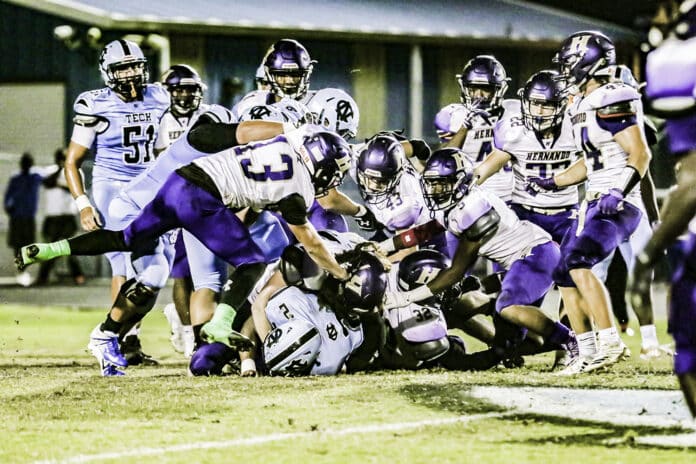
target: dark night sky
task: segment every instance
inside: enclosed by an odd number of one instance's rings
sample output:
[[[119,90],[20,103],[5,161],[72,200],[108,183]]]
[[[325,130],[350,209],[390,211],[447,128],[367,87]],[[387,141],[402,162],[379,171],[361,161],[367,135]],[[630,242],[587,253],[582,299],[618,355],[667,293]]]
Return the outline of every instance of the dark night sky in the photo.
[[[530,3],[544,5],[587,16],[606,20],[626,27],[639,29],[636,20],[641,17],[651,18],[661,0],[526,0]]]

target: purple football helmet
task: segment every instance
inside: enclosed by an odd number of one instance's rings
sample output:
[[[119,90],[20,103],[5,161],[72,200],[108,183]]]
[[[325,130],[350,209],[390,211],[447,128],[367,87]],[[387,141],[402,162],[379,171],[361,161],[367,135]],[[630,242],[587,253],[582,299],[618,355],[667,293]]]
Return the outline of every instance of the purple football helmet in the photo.
[[[339,185],[350,167],[351,161],[351,150],[347,142],[336,133],[325,131],[318,131],[307,135],[300,149],[300,153],[311,174],[316,196],[320,197]]]
[[[503,66],[495,57],[488,55],[479,55],[472,59],[465,65],[461,74],[455,75],[461,89],[461,100],[466,106],[494,113],[500,109],[503,97],[508,87],[509,79]]]
[[[421,176],[421,186],[426,204],[430,210],[435,211],[449,209],[468,193],[473,176],[473,166],[460,149],[454,148],[442,148],[433,152],[427,161]]]
[[[285,97],[298,100],[304,97],[308,89],[310,77],[315,61],[311,60],[308,52],[304,46],[292,39],[282,39],[271,45],[264,58],[263,63],[267,80],[271,87],[271,92],[282,98]]]
[[[357,182],[361,197],[367,202],[373,204],[381,203],[391,194],[398,183],[403,173],[403,164],[405,157],[404,149],[400,142],[393,137],[386,135],[380,135],[371,139],[360,153],[357,162]]]
[[[447,256],[440,252],[432,249],[423,249],[414,252],[405,257],[399,264],[398,273],[398,285],[401,290],[406,291],[412,290],[428,283],[435,279],[440,272],[450,267],[451,262]],[[432,304],[437,298],[436,297],[420,302],[422,304]]]
[[[450,267],[450,259],[445,255],[437,250],[429,249],[422,249],[412,253],[407,256],[399,263],[398,276],[398,284],[400,289],[406,291],[412,290],[419,286],[424,285],[432,281],[441,271]]]
[[[559,74],[553,70],[543,70],[532,75],[528,80],[525,85],[519,92],[522,102],[522,114],[524,125],[530,130],[537,132],[543,132],[557,127],[562,123],[567,100],[565,96],[565,85],[559,78]]]
[[[161,80],[162,84],[169,92],[171,96],[171,105],[176,114],[182,116],[188,116],[199,108],[206,85],[202,81],[198,73],[190,66],[183,64],[178,64],[170,67],[163,75]]]
[[[382,303],[387,286],[387,272],[381,260],[375,256],[365,251],[361,253],[359,257],[351,266],[348,279],[340,283],[339,288],[339,294],[343,296],[346,305],[354,311],[363,314],[371,312],[379,308]]]
[[[566,38],[561,45],[560,49],[554,58],[554,62],[558,64],[561,75],[567,80],[569,84],[580,88],[592,78],[596,76],[607,75],[608,68],[616,64],[616,54],[613,42],[605,35],[597,31],[579,31]]]

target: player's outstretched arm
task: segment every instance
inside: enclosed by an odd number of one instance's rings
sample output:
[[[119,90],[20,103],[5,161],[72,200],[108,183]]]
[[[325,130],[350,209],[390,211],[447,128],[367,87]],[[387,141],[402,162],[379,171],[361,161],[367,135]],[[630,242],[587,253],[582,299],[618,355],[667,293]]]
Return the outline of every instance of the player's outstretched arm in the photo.
[[[97,230],[103,226],[96,209],[91,203],[85,192],[83,180],[80,171],[80,167],[85,157],[90,152],[88,148],[71,140],[67,150],[65,165],[65,175],[67,184],[80,212],[80,220],[83,229],[87,231]]]

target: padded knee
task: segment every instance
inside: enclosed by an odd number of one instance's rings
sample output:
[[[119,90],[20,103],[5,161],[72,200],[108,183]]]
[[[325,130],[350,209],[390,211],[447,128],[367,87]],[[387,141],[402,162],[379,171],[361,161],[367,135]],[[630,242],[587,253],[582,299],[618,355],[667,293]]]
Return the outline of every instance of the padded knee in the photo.
[[[159,289],[155,288],[149,287],[140,282],[133,278],[127,281],[122,285],[119,293],[135,306],[138,307],[144,307],[151,308],[156,299]]]

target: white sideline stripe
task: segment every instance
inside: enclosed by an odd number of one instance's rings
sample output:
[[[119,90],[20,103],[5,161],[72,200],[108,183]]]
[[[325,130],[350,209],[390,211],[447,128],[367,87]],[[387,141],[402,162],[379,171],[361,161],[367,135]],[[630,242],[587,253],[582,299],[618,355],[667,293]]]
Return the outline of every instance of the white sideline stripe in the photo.
[[[152,448],[137,448],[123,451],[88,455],[79,455],[62,460],[52,460],[36,461],[36,464],[73,463],[83,463],[102,460],[159,455],[176,452],[209,449],[215,449],[255,445],[298,438],[317,437],[333,437],[358,434],[378,433],[411,429],[422,427],[448,425],[486,419],[499,418],[516,413],[512,412],[500,412],[440,419],[436,419],[413,422],[407,422],[358,426],[335,430],[330,429],[311,432],[280,433],[230,440],[192,443]]]

